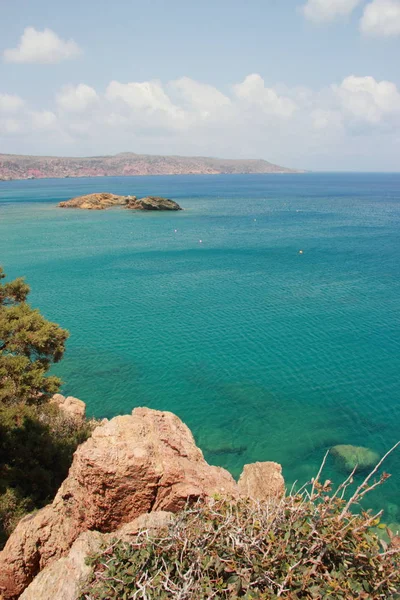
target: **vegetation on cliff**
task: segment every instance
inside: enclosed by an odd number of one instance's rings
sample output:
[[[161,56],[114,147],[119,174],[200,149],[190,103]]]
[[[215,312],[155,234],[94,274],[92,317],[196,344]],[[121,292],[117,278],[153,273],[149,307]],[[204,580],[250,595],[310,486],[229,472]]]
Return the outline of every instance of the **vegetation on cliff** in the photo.
[[[59,157],[14,155],[0,154],[0,179],[20,179],[53,177],[130,176],[135,175],[206,174],[265,173],[291,173],[298,172],[293,170],[273,164],[264,160],[252,159],[223,159],[207,157],[163,156],[137,154],[128,152],[110,156],[102,156],[81,158],[75,157]]]
[[[68,333],[57,325],[46,320],[39,311],[31,308],[27,302],[29,287],[22,278],[6,283],[0,283],[0,548],[23,514],[46,504],[54,495],[66,475],[72,460],[72,455],[77,446],[89,436],[91,428],[90,423],[80,422],[70,418],[57,407],[47,402],[59,389],[61,382],[59,378],[48,374],[49,367],[62,358]],[[0,267],[0,282],[6,277]]]
[[[39,311],[30,307],[26,300],[30,289],[21,277],[11,282],[0,284],[0,401],[3,406],[22,402],[29,405],[43,403],[59,390],[61,382],[57,377],[46,375],[52,363],[56,363],[62,358],[68,333],[57,325],[46,320]],[[0,266],[0,283],[5,277],[3,270]]]
[[[129,541],[117,541],[89,560],[93,570],[91,579],[82,592],[79,600],[164,599],[188,600],[229,599],[240,598],[266,600],[281,598],[288,600],[302,599],[371,600],[400,598],[400,549],[393,539],[390,545],[380,541],[370,528],[379,525],[379,516],[367,512],[351,513],[349,508],[358,502],[372,486],[367,479],[347,503],[342,497],[352,479],[350,478],[333,492],[330,480],[322,484],[315,480],[311,489],[267,503],[256,503],[248,499],[232,500],[218,499],[189,506],[174,519],[169,527],[157,532],[141,531]]]

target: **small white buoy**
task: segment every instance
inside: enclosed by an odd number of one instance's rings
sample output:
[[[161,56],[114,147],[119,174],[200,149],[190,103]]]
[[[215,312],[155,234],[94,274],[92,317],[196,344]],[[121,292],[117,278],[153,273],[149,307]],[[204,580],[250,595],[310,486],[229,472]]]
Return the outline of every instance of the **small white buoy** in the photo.
[[[202,240],[200,238],[199,243],[202,243]]]
[[[176,229],[174,231],[176,234],[178,230]]]
[[[303,254],[303,250],[299,250],[299,254]]]

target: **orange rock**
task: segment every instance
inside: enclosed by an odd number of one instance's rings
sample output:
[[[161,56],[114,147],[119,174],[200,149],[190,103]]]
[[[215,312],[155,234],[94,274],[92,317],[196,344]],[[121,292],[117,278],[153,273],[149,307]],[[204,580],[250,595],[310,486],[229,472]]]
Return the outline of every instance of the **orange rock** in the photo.
[[[74,543],[83,532],[94,531],[104,533],[120,531],[128,536],[131,528],[128,524],[141,515],[155,511],[178,512],[189,501],[217,494],[233,499],[243,495],[264,501],[284,493],[284,485],[280,466],[275,463],[261,463],[246,465],[238,485],[225,469],[208,465],[187,426],[174,414],[137,407],[130,415],[116,417],[96,428],[90,438],[77,449],[67,478],[61,486],[52,504],[22,519],[0,553],[0,599],[5,600],[17,599],[40,571],[68,554]],[[48,571],[49,581],[53,581],[53,570]]]
[[[228,472],[221,468],[209,466],[196,446],[190,430],[172,413],[155,411],[143,408],[136,408],[131,415],[116,417],[104,425],[95,429],[90,439],[78,448],[67,478],[60,488],[52,504],[37,512],[22,519],[0,554],[0,591],[6,599],[17,597],[46,565],[66,554],[73,543],[81,533],[87,530],[110,532],[131,521],[143,513],[162,510],[175,512],[182,508],[186,502],[217,493],[234,496],[238,495],[236,484]]]
[[[116,540],[124,540],[128,541],[141,530],[158,531],[169,525],[173,518],[172,513],[164,512],[156,512],[142,515],[130,523],[126,524],[120,529],[114,533],[104,534],[94,531],[85,531],[76,539],[67,555],[51,563],[42,570],[25,590],[19,600],[76,600],[80,595],[81,586],[85,584],[91,573],[91,567],[86,564],[86,557],[99,552],[103,544],[112,543]]]
[[[50,404],[55,404],[65,413],[72,418],[78,420],[85,420],[86,407],[85,403],[81,400],[78,399],[71,396],[65,397],[61,394],[56,394],[50,399]]]
[[[283,496],[285,492],[285,486],[282,474],[282,467],[278,463],[272,462],[256,462],[256,463],[245,465],[238,482],[238,487],[241,495],[250,497],[255,500],[262,501],[268,500],[272,498],[278,498]]]

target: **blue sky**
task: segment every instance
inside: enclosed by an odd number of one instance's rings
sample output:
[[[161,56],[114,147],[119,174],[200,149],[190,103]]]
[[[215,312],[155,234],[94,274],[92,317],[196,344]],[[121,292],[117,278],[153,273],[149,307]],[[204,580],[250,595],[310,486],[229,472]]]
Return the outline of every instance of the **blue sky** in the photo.
[[[230,157],[259,157],[289,166],[320,170],[400,170],[400,71],[399,67],[400,33],[400,0],[204,0],[200,3],[180,0],[138,2],[134,0],[71,0],[67,3],[44,0],[0,0],[2,18],[0,29],[0,152],[72,155],[89,155],[128,151],[170,154],[197,154]]]

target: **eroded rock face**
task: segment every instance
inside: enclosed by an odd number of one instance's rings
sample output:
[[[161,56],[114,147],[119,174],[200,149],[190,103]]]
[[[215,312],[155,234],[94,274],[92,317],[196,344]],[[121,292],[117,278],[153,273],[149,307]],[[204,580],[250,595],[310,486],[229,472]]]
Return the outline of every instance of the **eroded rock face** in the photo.
[[[282,474],[282,468],[280,464],[273,462],[256,462],[256,463],[245,465],[242,473],[239,479],[238,484],[239,491],[242,496],[247,496],[255,500],[264,501],[273,498],[278,498],[283,496],[285,492],[285,486]]]
[[[66,554],[73,543],[82,532],[89,530],[104,532],[114,531],[144,513],[162,510],[176,512],[184,506],[188,499],[196,499],[217,493],[234,497],[238,495],[237,485],[229,473],[221,468],[209,466],[196,446],[190,430],[172,413],[155,411],[143,408],[136,408],[131,415],[117,417],[95,429],[90,439],[78,448],[67,478],[60,488],[52,504],[37,512],[22,519],[0,554],[0,590],[6,600],[17,597],[46,565]]]
[[[74,596],[62,595],[61,574],[67,572],[80,581],[85,572],[81,558],[98,538],[92,534],[81,537],[84,532],[98,532],[102,534],[119,531],[122,537],[137,532],[138,520],[141,528],[151,527],[149,519],[165,519],[159,511],[174,513],[182,509],[187,502],[216,494],[234,499],[242,495],[263,501],[284,493],[284,485],[280,466],[275,463],[258,463],[246,466],[238,484],[225,469],[208,465],[187,426],[174,414],[137,407],[130,415],[116,417],[95,429],[91,438],[77,449],[67,478],[61,486],[52,504],[22,519],[0,554],[0,600],[13,600],[19,596],[39,573],[43,572],[24,595],[24,600],[59,598],[68,600]],[[42,581],[53,591],[47,596],[34,591]],[[74,551],[64,560],[72,546]]]
[[[91,570],[90,566],[86,565],[86,557],[99,551],[103,540],[103,535],[98,532],[86,531],[79,536],[72,546],[67,556],[60,558],[43,569],[26,589],[20,597],[23,600],[53,600],[57,599],[68,600],[76,600],[79,596],[79,591],[82,586],[90,575]]]
[[[85,419],[86,409],[86,404],[82,400],[75,398],[71,396],[65,397],[61,394],[55,394],[50,401],[51,404],[55,404],[64,412],[69,416],[74,419],[83,421]]]
[[[132,522],[125,525],[114,533],[102,534],[96,531],[85,531],[76,539],[67,555],[53,562],[44,568],[20,596],[20,600],[75,600],[79,597],[81,588],[87,581],[92,570],[86,563],[86,557],[97,553],[104,544],[118,540],[124,540],[129,541],[130,537],[142,530],[159,531],[170,524],[173,518],[173,513],[161,511],[142,515]]]

